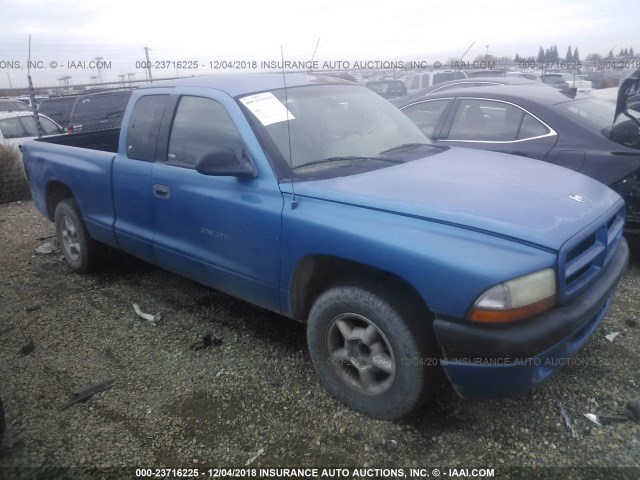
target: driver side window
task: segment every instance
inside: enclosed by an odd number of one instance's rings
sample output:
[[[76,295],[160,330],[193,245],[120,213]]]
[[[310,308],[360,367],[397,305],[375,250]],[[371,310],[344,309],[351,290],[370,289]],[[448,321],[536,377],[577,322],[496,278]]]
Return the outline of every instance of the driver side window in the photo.
[[[224,107],[219,103],[213,100],[199,97],[183,96],[180,100],[174,118],[170,136],[167,163],[194,169],[197,160],[200,156],[213,148],[228,148],[234,151],[239,159],[242,155],[243,147],[242,140],[231,118]]]

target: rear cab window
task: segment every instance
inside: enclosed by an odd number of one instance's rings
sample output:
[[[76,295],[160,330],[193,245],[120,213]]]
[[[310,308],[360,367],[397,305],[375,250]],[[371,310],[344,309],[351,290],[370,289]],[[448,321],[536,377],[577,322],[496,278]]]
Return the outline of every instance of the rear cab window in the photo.
[[[168,98],[168,95],[146,95],[137,100],[130,118],[127,131],[126,152],[128,158],[147,161],[155,161],[158,136],[161,121]]]

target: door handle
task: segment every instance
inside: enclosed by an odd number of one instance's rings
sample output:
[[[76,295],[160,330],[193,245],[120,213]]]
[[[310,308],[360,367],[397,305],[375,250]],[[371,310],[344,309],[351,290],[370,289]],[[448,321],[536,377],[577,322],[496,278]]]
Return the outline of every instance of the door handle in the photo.
[[[158,198],[164,199],[168,199],[170,196],[170,188],[164,185],[156,184],[153,187],[154,196]]]

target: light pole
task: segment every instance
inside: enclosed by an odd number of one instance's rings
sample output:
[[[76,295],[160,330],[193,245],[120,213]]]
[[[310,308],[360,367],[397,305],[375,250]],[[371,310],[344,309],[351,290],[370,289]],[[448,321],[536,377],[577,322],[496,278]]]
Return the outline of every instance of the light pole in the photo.
[[[151,65],[151,63],[149,59],[149,52],[150,48],[148,47],[144,47],[146,58],[147,64],[147,68],[148,78],[149,82],[152,82]]]
[[[63,83],[63,87],[69,87],[69,81],[71,77],[72,76],[62,76],[64,77],[60,77],[57,79]]]
[[[103,57],[97,56],[93,58],[96,62],[97,78],[100,83],[102,81],[101,72],[101,68]]]

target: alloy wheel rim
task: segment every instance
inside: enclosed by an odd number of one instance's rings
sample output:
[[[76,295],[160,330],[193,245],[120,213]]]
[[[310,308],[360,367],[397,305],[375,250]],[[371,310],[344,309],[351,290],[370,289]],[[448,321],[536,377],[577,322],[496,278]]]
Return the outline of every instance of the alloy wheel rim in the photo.
[[[81,250],[78,232],[73,222],[65,215],[62,220],[62,228],[61,233],[63,248],[70,258],[76,261],[80,258]]]
[[[382,331],[369,319],[361,315],[353,313],[343,313],[333,318],[327,332],[327,345],[329,352],[329,361],[342,381],[352,388],[361,393],[374,396],[383,394],[393,385],[397,370],[397,363],[390,343]]]

